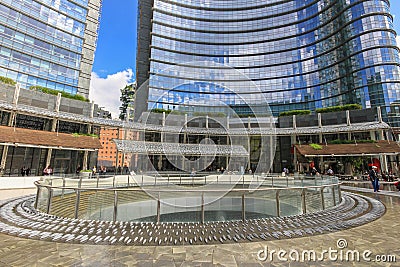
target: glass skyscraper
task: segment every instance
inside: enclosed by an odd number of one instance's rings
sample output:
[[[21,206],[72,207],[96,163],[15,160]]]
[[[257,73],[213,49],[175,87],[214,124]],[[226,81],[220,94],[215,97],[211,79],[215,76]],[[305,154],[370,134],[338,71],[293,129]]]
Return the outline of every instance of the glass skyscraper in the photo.
[[[353,103],[359,103],[365,108],[384,105],[388,112],[390,105],[400,99],[399,50],[396,44],[393,19],[389,11],[390,3],[386,0],[294,0],[290,1],[268,0],[140,0],[138,22],[137,82],[139,88],[148,80],[148,89],[140,92],[136,95],[135,117],[151,108],[175,109],[188,103],[206,106],[208,101],[190,101],[198,98],[219,100],[234,108],[240,101],[232,91],[247,95],[250,102],[265,98],[275,116],[284,111],[298,109],[314,110],[323,107]],[[254,82],[258,89],[244,87],[243,76]],[[220,70],[228,67],[237,70],[238,74],[223,75]],[[225,89],[228,83],[231,90]],[[203,76],[205,71],[209,78]]]
[[[23,88],[28,88],[36,85],[83,96],[88,97],[91,73],[96,45],[98,26],[101,4],[101,0],[0,0],[0,76],[11,78],[20,83]]]

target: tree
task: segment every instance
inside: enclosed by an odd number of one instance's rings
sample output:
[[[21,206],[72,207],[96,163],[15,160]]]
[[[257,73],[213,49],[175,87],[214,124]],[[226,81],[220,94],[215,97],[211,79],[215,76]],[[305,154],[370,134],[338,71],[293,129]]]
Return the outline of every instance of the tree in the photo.
[[[128,85],[124,88],[120,90],[121,92],[121,98],[120,96],[121,106],[119,107],[120,113],[119,118],[122,120],[126,120],[127,116],[128,109],[133,110],[134,97],[136,88],[136,83],[134,83],[129,85]]]

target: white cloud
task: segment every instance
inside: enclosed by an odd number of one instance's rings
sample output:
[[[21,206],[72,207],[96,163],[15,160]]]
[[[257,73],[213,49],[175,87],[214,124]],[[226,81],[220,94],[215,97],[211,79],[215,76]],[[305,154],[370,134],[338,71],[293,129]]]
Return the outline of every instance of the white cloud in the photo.
[[[100,78],[96,72],[92,72],[91,79],[89,99],[105,109],[112,113],[112,118],[118,118],[119,114],[119,108],[121,104],[119,99],[121,94],[120,89],[124,88],[128,84],[132,82],[133,74],[132,68],[122,71],[109,75],[105,78]]]

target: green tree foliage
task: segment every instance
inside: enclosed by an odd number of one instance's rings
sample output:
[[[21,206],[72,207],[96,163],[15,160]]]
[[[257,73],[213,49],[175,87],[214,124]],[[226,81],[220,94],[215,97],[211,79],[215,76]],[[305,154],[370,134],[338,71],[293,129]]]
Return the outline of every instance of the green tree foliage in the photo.
[[[119,108],[120,112],[119,117],[121,120],[125,120],[127,116],[128,107],[133,106],[134,97],[136,88],[135,83],[128,85],[124,88],[119,91],[121,91],[120,102],[121,100],[121,105]]]

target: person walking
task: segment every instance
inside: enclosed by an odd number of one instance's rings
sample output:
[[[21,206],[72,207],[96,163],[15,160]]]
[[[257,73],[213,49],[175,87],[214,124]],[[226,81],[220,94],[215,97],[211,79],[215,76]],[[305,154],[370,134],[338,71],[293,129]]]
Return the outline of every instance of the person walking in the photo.
[[[24,176],[25,176],[26,172],[26,169],[24,165],[20,170],[21,175]]]
[[[372,166],[371,171],[369,173],[369,178],[372,184],[374,191],[375,192],[379,192],[379,181],[378,176],[376,171],[377,167],[376,166]]]

